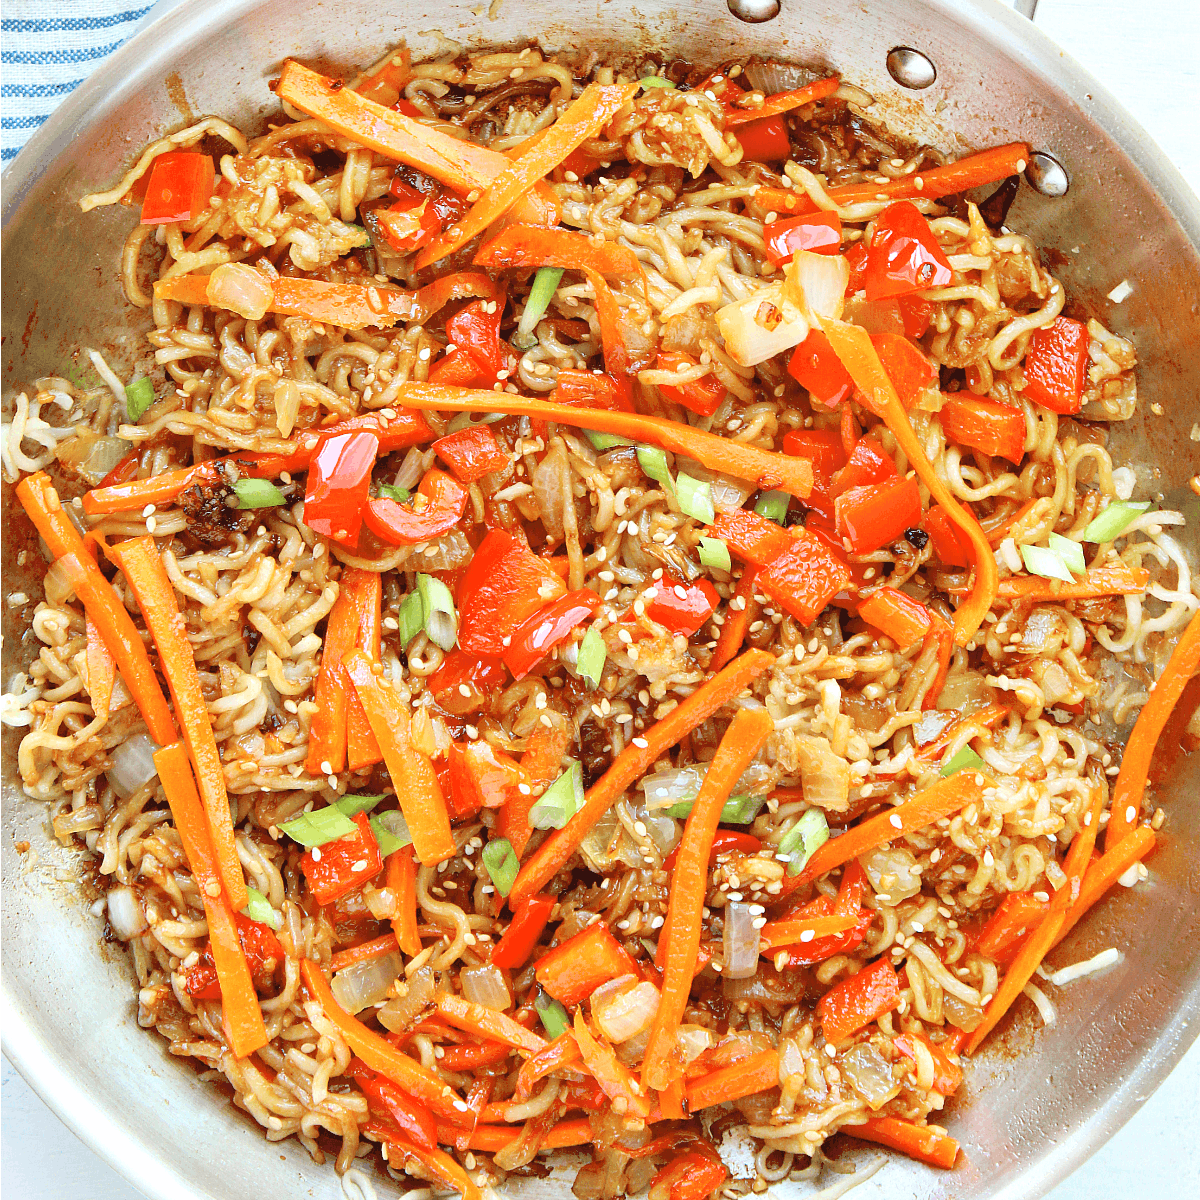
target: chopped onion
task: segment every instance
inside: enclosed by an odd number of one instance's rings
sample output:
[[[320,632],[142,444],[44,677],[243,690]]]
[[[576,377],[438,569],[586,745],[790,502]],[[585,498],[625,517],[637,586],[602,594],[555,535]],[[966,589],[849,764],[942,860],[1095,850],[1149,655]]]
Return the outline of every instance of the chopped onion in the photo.
[[[273,288],[271,283],[263,274],[253,267],[243,263],[224,263],[216,267],[208,279],[206,294],[208,301],[214,306],[231,310],[249,320],[259,321],[267,312],[273,300]]]
[[[131,450],[131,443],[121,438],[101,435],[89,430],[59,442],[55,453],[58,461],[93,486],[98,485],[125,457]]]
[[[1044,698],[1047,705],[1053,705],[1071,694],[1073,690],[1072,684],[1064,668],[1057,661],[1051,660],[1037,664],[1041,668],[1039,681],[1042,688]]]
[[[923,746],[935,740],[948,725],[955,719],[943,712],[934,709],[925,711],[912,727],[914,739],[918,746]]]
[[[840,1057],[838,1065],[848,1082],[866,1101],[873,1110],[877,1110],[899,1091],[899,1086],[893,1080],[890,1064],[871,1042],[862,1042],[854,1045]]]
[[[921,891],[921,881],[914,855],[904,847],[885,845],[873,850],[859,859],[871,885],[882,903],[893,906]]]
[[[290,437],[300,410],[302,395],[298,382],[289,378],[283,378],[275,386],[273,392],[273,403],[276,414],[276,427],[281,437],[286,438]]]
[[[745,66],[743,76],[753,89],[761,91],[767,96],[782,92],[791,91],[805,86],[823,76],[811,69],[791,64],[771,62],[758,63],[752,62]]]
[[[937,710],[953,712],[957,715],[990,705],[994,700],[994,692],[984,676],[978,671],[970,668],[950,673],[938,699]]]
[[[740,366],[755,366],[800,343],[807,337],[809,325],[801,311],[783,300],[783,282],[778,281],[756,291],[742,300],[733,302],[717,311],[715,318],[729,354]]]
[[[426,471],[432,463],[435,457],[432,451],[424,451],[419,447],[413,447],[407,453],[393,482],[397,486],[411,491],[415,489]]]
[[[740,509],[755,489],[739,481],[711,470],[694,460],[684,456],[676,455],[676,468],[694,479],[709,483],[713,506],[719,512],[730,512]]]
[[[140,899],[135,890],[127,886],[116,886],[107,892],[107,908],[108,922],[114,934],[121,940],[126,942],[146,931],[149,927],[140,903]]]
[[[112,752],[112,765],[106,775],[113,788],[122,799],[126,798],[157,776],[157,767],[152,756],[160,748],[146,733],[138,733],[119,744]]]
[[[386,1003],[378,1012],[379,1022],[390,1032],[403,1032],[423,1010],[433,1001],[435,977],[433,969],[425,965],[397,985],[397,996]]]
[[[680,1024],[676,1034],[676,1045],[682,1063],[685,1067],[716,1044],[716,1035],[710,1030],[700,1025]]]
[[[500,969],[489,964],[478,967],[465,968],[461,971],[460,976],[464,996],[470,1001],[491,1009],[502,1012],[511,1007],[512,999]]]
[[[669,854],[679,842],[682,832],[677,821],[660,813],[650,813],[644,804],[639,803],[631,807],[631,812],[635,819],[640,821],[646,826],[647,834],[660,852],[665,855]]]
[[[1052,608],[1035,608],[1025,623],[1022,633],[1021,648],[1030,650],[1039,651],[1044,649],[1050,636],[1058,628],[1059,618]]]
[[[793,1037],[782,1037],[779,1043],[779,1062],[778,1075],[781,1086],[786,1085],[788,1080],[798,1076],[802,1078],[806,1075],[806,1064],[804,1055],[795,1041]]]
[[[981,1024],[983,1017],[982,1009],[948,992],[943,993],[943,1009],[950,1024],[965,1032],[972,1032]]]
[[[599,874],[607,874],[619,862],[630,868],[640,868],[644,866],[640,852],[621,824],[615,811],[609,809],[586,834],[579,848],[587,864]]]
[[[564,490],[570,483],[570,465],[563,442],[559,439],[554,441],[550,450],[532,472],[531,480],[543,524],[549,539],[553,542],[560,541],[564,535]]]
[[[456,570],[466,564],[474,553],[466,536],[461,530],[455,529],[425,544],[424,549],[415,553],[407,560],[406,568],[427,573]]]
[[[59,561],[55,560],[50,566],[43,581],[44,592],[47,602],[54,607],[59,607],[69,601],[74,594],[73,588],[69,582],[64,569]]]
[[[385,999],[392,985],[403,970],[403,961],[399,950],[393,950],[380,957],[351,965],[333,975],[330,988],[338,1002],[353,1015]]]
[[[728,979],[748,979],[757,973],[759,954],[759,933],[754,924],[755,916],[749,904],[735,901],[727,904],[724,915],[723,944],[723,976]]]
[[[843,311],[845,290],[849,281],[849,266],[846,258],[841,255],[818,254],[807,251],[797,251],[785,270],[782,291],[785,306],[794,306],[810,325],[820,325],[823,319],[840,319]]]
[[[641,982],[620,990],[614,990],[603,996],[593,992],[590,1002],[593,1016],[600,1030],[614,1043],[625,1042],[646,1030],[653,1021],[659,1008],[660,996],[658,989],[651,982]]]
[[[846,760],[835,754],[829,741],[823,736],[800,734],[795,737],[794,744],[805,800],[810,804],[832,811],[846,811],[849,805],[850,767]]]

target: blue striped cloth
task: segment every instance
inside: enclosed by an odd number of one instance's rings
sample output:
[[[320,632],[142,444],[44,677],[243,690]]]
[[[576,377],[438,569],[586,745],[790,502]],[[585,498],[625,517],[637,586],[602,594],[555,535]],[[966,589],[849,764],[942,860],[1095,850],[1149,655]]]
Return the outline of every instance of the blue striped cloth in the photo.
[[[2,128],[0,159],[7,166],[32,134],[66,96],[136,32],[154,4],[126,0],[5,0],[0,25],[0,124]]]

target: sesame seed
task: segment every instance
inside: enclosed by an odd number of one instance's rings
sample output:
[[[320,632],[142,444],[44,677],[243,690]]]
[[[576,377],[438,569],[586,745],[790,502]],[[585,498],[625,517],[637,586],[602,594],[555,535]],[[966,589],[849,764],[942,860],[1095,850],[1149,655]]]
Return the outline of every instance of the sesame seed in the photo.
[[[632,738],[632,744],[639,749],[644,749],[648,748],[648,742],[645,738],[639,737]]]

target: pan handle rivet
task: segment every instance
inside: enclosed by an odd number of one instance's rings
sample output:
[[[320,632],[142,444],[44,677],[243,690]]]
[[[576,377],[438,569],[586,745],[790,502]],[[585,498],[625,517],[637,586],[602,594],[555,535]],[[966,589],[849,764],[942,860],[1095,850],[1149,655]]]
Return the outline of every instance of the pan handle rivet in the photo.
[[[781,7],[780,0],[727,0],[729,11],[740,20],[750,23],[761,23],[771,20],[777,16]]]
[[[1033,189],[1043,196],[1055,198],[1064,196],[1070,188],[1070,177],[1064,166],[1052,155],[1044,151],[1033,151],[1024,173],[1025,179]]]
[[[903,87],[913,90],[921,90],[929,87],[935,82],[937,75],[936,67],[928,56],[914,48],[900,46],[893,48],[888,54],[886,60],[887,69],[894,80]]]

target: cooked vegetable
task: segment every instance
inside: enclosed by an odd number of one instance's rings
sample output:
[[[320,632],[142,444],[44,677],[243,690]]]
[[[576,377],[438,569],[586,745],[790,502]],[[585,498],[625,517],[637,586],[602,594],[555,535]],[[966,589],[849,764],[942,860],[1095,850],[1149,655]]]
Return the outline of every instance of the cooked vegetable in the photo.
[[[594,626],[589,626],[579,646],[576,668],[580,677],[584,679],[593,687],[598,687],[606,659],[607,653],[603,639]]]
[[[575,763],[564,772],[545,791],[529,811],[529,824],[536,829],[562,829],[581,807],[584,800],[581,764]]]
[[[207,207],[212,193],[215,175],[212,157],[195,151],[178,150],[165,152],[156,157],[150,170],[139,221],[143,224],[159,224],[194,220]]]
[[[484,865],[499,894],[503,897],[507,897],[519,870],[519,863],[511,844],[506,838],[490,839],[484,847],[481,856]]]
[[[1069,414],[1080,412],[1089,354],[1090,336],[1085,325],[1079,321],[1059,316],[1050,326],[1036,330],[1031,338],[1022,369],[1025,380],[1024,393],[1033,401],[1055,412]]]
[[[1127,527],[1143,513],[1149,510],[1151,506],[1150,502],[1111,501],[1103,511],[1088,524],[1081,536],[1083,541],[1098,543],[1109,542],[1122,534]]]

